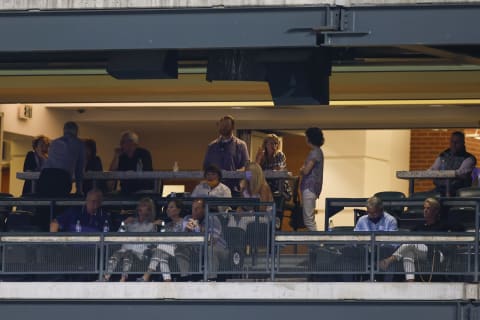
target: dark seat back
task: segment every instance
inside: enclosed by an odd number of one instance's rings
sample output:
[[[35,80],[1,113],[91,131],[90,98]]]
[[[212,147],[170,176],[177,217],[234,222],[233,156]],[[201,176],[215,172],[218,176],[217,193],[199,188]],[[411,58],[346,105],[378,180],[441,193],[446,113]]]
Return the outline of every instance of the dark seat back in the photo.
[[[476,197],[480,197],[480,187],[465,187],[467,188],[462,188],[457,190],[457,195],[460,197],[471,198]]]
[[[425,192],[420,192],[412,193],[409,197],[408,199],[411,200],[419,201],[423,201],[428,198],[434,198],[439,199],[442,195],[438,192],[432,191],[429,191]],[[404,211],[402,216],[406,218],[408,217],[412,218],[417,217],[423,218],[423,203],[422,205],[416,206],[410,206]]]
[[[397,191],[383,191],[381,192],[377,192],[374,196],[378,197],[383,201],[391,201],[407,199],[404,193]],[[402,214],[404,210],[404,206],[384,206],[384,210],[389,213],[397,217]]]

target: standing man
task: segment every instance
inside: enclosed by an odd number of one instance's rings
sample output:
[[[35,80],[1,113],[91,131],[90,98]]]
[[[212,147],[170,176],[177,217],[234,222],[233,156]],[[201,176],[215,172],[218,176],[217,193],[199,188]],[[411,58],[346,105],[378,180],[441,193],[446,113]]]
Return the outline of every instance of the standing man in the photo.
[[[137,134],[131,131],[126,131],[121,135],[120,146],[114,150],[114,157],[110,166],[110,171],[153,171],[151,154],[148,150],[138,146],[139,138]],[[153,190],[153,180],[124,180],[120,182],[121,189],[121,193],[125,194],[129,194],[137,192],[141,190]]]
[[[433,164],[428,170],[455,170],[455,174],[456,178],[449,181],[449,194],[447,194],[447,179],[434,179],[435,190],[439,192],[444,196],[454,196],[457,190],[464,187],[470,187],[472,184],[472,179],[471,174],[476,165],[476,160],[475,156],[467,152],[465,146],[465,134],[459,131],[457,131],[452,133],[450,140],[450,148],[440,153]]]
[[[203,167],[204,170],[211,165],[215,165],[223,170],[230,171],[244,170],[246,164],[249,160],[249,155],[246,143],[242,140],[234,136],[235,122],[233,116],[227,115],[221,118],[217,124],[220,136],[209,144],[204,158]],[[226,181],[225,184],[233,191],[235,190],[236,182],[234,181]]]
[[[234,136],[233,132],[235,128],[235,122],[233,116],[227,115],[220,119],[217,125],[220,136],[209,144],[206,153],[203,164],[204,169],[211,165],[215,165],[221,169],[229,171],[243,170],[249,158],[249,156],[246,143],[242,140]]]
[[[39,179],[38,191],[40,196],[51,197],[64,197],[70,194],[72,186],[72,178],[75,177],[76,193],[82,195],[82,189],[85,163],[85,149],[83,141],[78,138],[78,125],[74,122],[69,122],[64,123],[63,136],[52,141],[50,145],[48,158],[45,162],[41,171]]]

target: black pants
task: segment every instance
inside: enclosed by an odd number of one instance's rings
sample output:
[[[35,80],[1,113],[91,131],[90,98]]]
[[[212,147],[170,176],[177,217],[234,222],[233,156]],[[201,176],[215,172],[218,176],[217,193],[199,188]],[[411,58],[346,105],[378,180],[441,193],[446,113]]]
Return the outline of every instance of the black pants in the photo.
[[[48,198],[67,197],[70,193],[72,186],[72,179],[70,174],[65,170],[54,168],[46,168],[41,171],[38,183],[38,196]],[[49,231],[49,227],[51,219],[51,211],[49,207],[39,207],[35,215],[35,225],[43,231]]]
[[[52,168],[46,168],[41,171],[40,176],[38,182],[38,195],[42,197],[64,197],[69,195],[71,191],[72,187],[72,179],[70,174],[66,171],[62,169]]]

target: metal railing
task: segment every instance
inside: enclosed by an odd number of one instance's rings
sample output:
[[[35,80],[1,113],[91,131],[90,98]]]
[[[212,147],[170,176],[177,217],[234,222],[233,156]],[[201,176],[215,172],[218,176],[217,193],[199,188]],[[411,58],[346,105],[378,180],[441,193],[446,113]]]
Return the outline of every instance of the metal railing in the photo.
[[[125,244],[144,245],[150,249],[157,247],[179,247],[188,248],[189,265],[187,273],[206,280],[215,275],[227,278],[247,279],[251,278],[273,280],[280,277],[299,277],[322,281],[355,281],[362,280],[373,281],[383,278],[387,280],[403,279],[406,272],[403,259],[398,259],[388,268],[382,268],[382,261],[403,246],[416,245],[426,249],[414,256],[414,270],[406,270],[420,280],[429,281],[440,280],[478,282],[479,270],[479,244],[478,221],[480,199],[442,199],[443,206],[457,206],[473,208],[475,213],[475,232],[450,233],[390,232],[386,233],[342,232],[279,232],[275,230],[275,204],[218,199],[207,205],[207,217],[203,233],[72,233],[0,233],[1,264],[0,275],[25,275],[44,274],[55,275],[78,274],[93,275],[101,279],[106,271],[108,259]],[[145,272],[151,257],[147,251],[131,266],[130,273],[141,273]],[[234,207],[247,205],[253,208],[225,213],[209,212],[209,206],[227,205]],[[180,275],[186,271],[178,269],[176,250],[169,260],[171,275]],[[221,225],[222,236],[220,241],[216,239],[215,231],[210,226]],[[395,201],[395,205],[412,205],[413,201]],[[112,274],[122,274],[121,264],[118,264]],[[272,208],[266,211],[257,210],[260,206]],[[348,200],[342,199],[342,205],[348,204]],[[162,274],[162,270],[155,270],[155,274]],[[0,205],[13,204],[0,201]]]

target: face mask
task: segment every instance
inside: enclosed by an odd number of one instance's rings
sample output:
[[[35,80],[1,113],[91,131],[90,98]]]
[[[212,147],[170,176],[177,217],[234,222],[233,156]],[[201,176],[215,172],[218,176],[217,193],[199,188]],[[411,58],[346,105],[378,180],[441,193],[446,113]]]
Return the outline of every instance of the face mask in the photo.
[[[210,185],[208,186],[212,188],[218,185],[218,180],[214,179],[216,180],[208,181],[207,179],[207,184]]]
[[[250,171],[246,171],[245,174],[246,180],[249,181],[252,179],[252,172]]]

